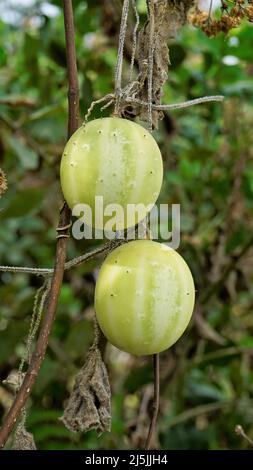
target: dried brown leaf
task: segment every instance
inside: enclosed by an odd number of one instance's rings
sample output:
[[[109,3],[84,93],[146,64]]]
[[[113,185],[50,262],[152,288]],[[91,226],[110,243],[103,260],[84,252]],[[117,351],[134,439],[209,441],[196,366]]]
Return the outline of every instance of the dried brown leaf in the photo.
[[[89,352],[86,361],[84,365],[77,375],[75,382],[74,388],[70,396],[61,420],[70,431],[75,432],[79,431],[84,432],[94,429],[99,433],[110,431],[111,425],[111,413],[110,386],[106,368],[101,356],[99,349],[92,347]]]

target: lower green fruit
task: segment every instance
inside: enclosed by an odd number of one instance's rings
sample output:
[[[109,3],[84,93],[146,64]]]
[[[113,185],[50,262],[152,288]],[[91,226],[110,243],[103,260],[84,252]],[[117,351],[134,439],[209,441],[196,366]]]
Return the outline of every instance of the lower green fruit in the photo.
[[[158,353],[168,348],[178,340],[185,330],[190,320],[194,308],[195,292],[194,283],[189,267],[181,256],[174,250],[162,244],[148,240],[137,240],[123,245],[114,250],[106,259],[101,268],[95,290],[95,307],[98,322],[105,336],[113,345],[122,350],[137,355],[148,355]]]

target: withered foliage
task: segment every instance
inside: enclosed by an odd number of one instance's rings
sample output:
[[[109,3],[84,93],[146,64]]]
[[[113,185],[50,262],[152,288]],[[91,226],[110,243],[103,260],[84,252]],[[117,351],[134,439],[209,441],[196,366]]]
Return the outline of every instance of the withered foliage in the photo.
[[[215,36],[221,32],[228,34],[230,30],[239,26],[242,20],[246,19],[251,22],[253,22],[253,6],[252,1],[242,0],[229,1],[231,2],[222,1],[221,4],[220,17],[216,19],[210,16],[208,12],[201,11],[196,7],[195,11],[189,18],[192,24],[197,27],[201,29],[208,37]]]
[[[111,398],[110,386],[107,371],[99,350],[97,347],[91,347],[88,354],[84,365],[77,375],[74,387],[64,411],[63,417],[60,419],[71,432],[86,432],[93,429],[100,433],[111,430]]]
[[[15,432],[14,439],[12,447],[13,450],[36,450],[36,447],[34,439],[32,434],[27,431],[23,423],[22,423],[17,426],[17,428]]]

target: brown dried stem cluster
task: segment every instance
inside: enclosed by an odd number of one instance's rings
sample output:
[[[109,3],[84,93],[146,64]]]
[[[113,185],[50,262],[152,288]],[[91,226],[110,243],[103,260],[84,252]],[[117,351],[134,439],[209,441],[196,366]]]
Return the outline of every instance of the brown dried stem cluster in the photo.
[[[168,70],[170,63],[168,41],[175,36],[181,28],[187,21],[188,12],[195,4],[195,0],[159,0],[155,2],[148,1],[149,9],[147,22],[139,32],[136,47],[136,64],[138,69],[137,86],[134,94],[135,102],[128,103],[124,102],[121,111],[122,117],[134,117],[139,116],[142,121],[152,121],[152,128],[158,127],[158,120],[163,117],[163,112],[159,109],[154,109],[161,104],[163,86],[168,78]],[[143,102],[151,104],[149,106],[143,106]]]
[[[241,22],[245,19],[253,23],[253,5],[252,0],[239,0],[231,1],[233,0],[221,1],[220,16],[219,18],[212,17],[210,13],[202,11],[200,11],[197,6],[195,10],[189,17],[190,22],[195,26],[201,29],[208,37],[215,36],[221,32],[228,34],[230,30],[239,26]]]

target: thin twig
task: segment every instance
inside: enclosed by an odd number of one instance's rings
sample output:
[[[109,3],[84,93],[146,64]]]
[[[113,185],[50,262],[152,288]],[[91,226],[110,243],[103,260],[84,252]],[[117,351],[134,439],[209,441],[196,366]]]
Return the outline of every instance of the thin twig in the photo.
[[[208,15],[208,22],[210,22],[212,10],[213,4],[213,0],[210,0],[209,10]]]
[[[119,43],[118,51],[116,68],[115,71],[115,94],[120,93],[122,86],[122,73],[123,59],[125,40],[127,26],[127,22],[129,9],[129,0],[124,0],[122,11],[120,30]]]
[[[97,100],[93,101],[88,109],[86,114],[84,118],[84,125],[87,122],[93,110],[96,105],[113,98],[115,96],[112,94],[108,94]]]
[[[148,434],[145,445],[145,450],[149,450],[151,446],[153,438],[155,433],[158,414],[159,410],[160,390],[160,362],[159,353],[153,355],[153,383],[154,389],[152,407],[152,414]],[[152,235],[150,229],[150,214],[148,214],[146,218],[146,233],[145,238],[151,241]]]
[[[34,275],[40,275],[45,276],[54,274],[53,273],[53,268],[40,268],[34,267],[36,268],[21,266],[9,266],[1,265],[0,268],[0,272],[19,273],[29,274]]]
[[[54,320],[59,296],[63,278],[66,256],[68,237],[62,237],[57,239],[57,243],[55,261],[54,271],[48,304],[48,308],[46,313],[32,358],[23,382],[7,415],[0,433],[0,448],[3,448],[19,417],[22,410],[23,409],[30,394],[46,352],[49,337]],[[68,74],[69,80],[69,92],[68,96],[69,100],[68,135],[70,137],[78,127],[78,116],[79,112],[78,93],[78,83],[76,62],[75,43],[73,17],[72,0],[63,0],[63,4],[66,44]],[[70,221],[70,212],[65,203],[60,212],[59,228],[68,226]],[[68,236],[68,230],[67,228],[64,235]],[[60,234],[64,234],[62,229]]]
[[[119,239],[121,240],[116,240],[110,241],[89,252],[85,254],[75,258],[72,260],[68,261],[65,265],[65,270],[69,270],[77,266],[94,258],[95,256],[111,251],[111,250],[124,242],[124,239]]]
[[[242,426],[241,425],[237,425],[235,428],[235,433],[240,436],[244,438],[250,445],[252,448],[253,446],[253,441],[245,432]]]
[[[207,96],[187,101],[181,103],[169,104],[160,104],[158,105],[152,104],[152,109],[157,110],[165,111],[169,110],[168,111],[185,108],[193,106],[207,102],[218,101],[220,102],[224,100],[224,96],[220,95],[215,95],[213,96]],[[149,107],[149,103],[146,102],[135,98],[130,97],[125,100],[128,103],[135,103],[145,107]]]
[[[155,432],[157,420],[159,409],[160,384],[160,375],[159,358],[159,354],[154,354],[153,358],[154,378],[154,394],[153,405],[152,416],[149,429],[148,436],[146,441],[145,448],[147,450],[149,450],[151,446],[153,437]]]
[[[149,0],[148,5],[149,3],[149,43],[148,66],[148,120],[149,128],[152,132],[153,125],[152,114],[153,84],[153,77],[154,61],[155,39],[155,17],[154,4],[154,0]]]
[[[214,352],[208,353],[202,356],[200,355],[195,356],[191,362],[190,366],[193,367],[202,364],[206,362],[210,362],[212,363],[216,360],[218,359],[232,357],[236,355],[247,354],[252,355],[253,353],[253,347],[251,346],[231,346],[233,347],[229,347],[216,350]]]
[[[137,34],[139,26],[140,20],[138,11],[136,3],[136,0],[132,0],[132,7],[134,11],[136,21],[135,24],[133,32],[133,36],[132,51],[130,67],[129,76],[129,82],[131,82],[132,81],[133,73],[134,66],[136,53],[137,43]]]
[[[65,263],[64,270],[69,270],[83,263],[85,263],[96,257],[97,255],[102,254],[106,252],[111,250],[112,247],[115,247],[122,243],[125,240],[118,240],[116,241],[111,241],[104,244],[98,247],[83,255],[77,257],[70,260]],[[0,266],[0,272],[19,273],[29,274],[33,275],[52,276],[54,269],[52,268],[32,268],[28,267],[6,266]]]
[[[220,95],[215,95],[213,96],[207,96],[187,101],[181,103],[167,104],[162,104],[156,105],[151,103],[152,110],[169,111],[186,108],[200,104],[208,102],[220,102],[224,101],[224,96]],[[101,111],[105,109],[114,103],[117,99],[116,94],[108,94],[98,100],[92,102],[85,116],[84,125],[90,116],[92,111],[97,104],[107,101],[107,104],[102,107]],[[124,92],[125,90],[121,90],[121,94],[120,98],[123,102],[128,103],[135,103],[141,106],[147,107],[151,104],[149,103],[130,96]]]
[[[3,104],[12,107],[34,107],[36,103],[35,102],[35,101],[25,96],[13,95],[8,95],[10,96],[2,97],[0,99],[0,104]]]
[[[75,36],[73,15],[73,11],[72,0],[63,0],[64,25],[65,29],[66,51],[67,66],[69,86],[68,95],[68,138],[77,130],[79,122],[79,89],[78,76],[76,56],[75,41]]]
[[[179,424],[186,422],[199,416],[211,413],[222,409],[228,407],[233,407],[236,403],[232,400],[221,400],[223,401],[214,402],[201,405],[195,407],[187,410],[176,416],[166,423],[166,431],[171,428]],[[163,426],[161,426],[161,427],[163,431]]]
[[[18,371],[19,373],[19,387],[21,386],[23,374],[25,363],[29,364],[31,359],[31,353],[33,341],[37,334],[39,327],[46,299],[50,291],[50,282],[47,278],[43,284],[37,291],[35,295],[32,315],[31,319],[30,326],[26,342],[26,349],[21,359]]]

